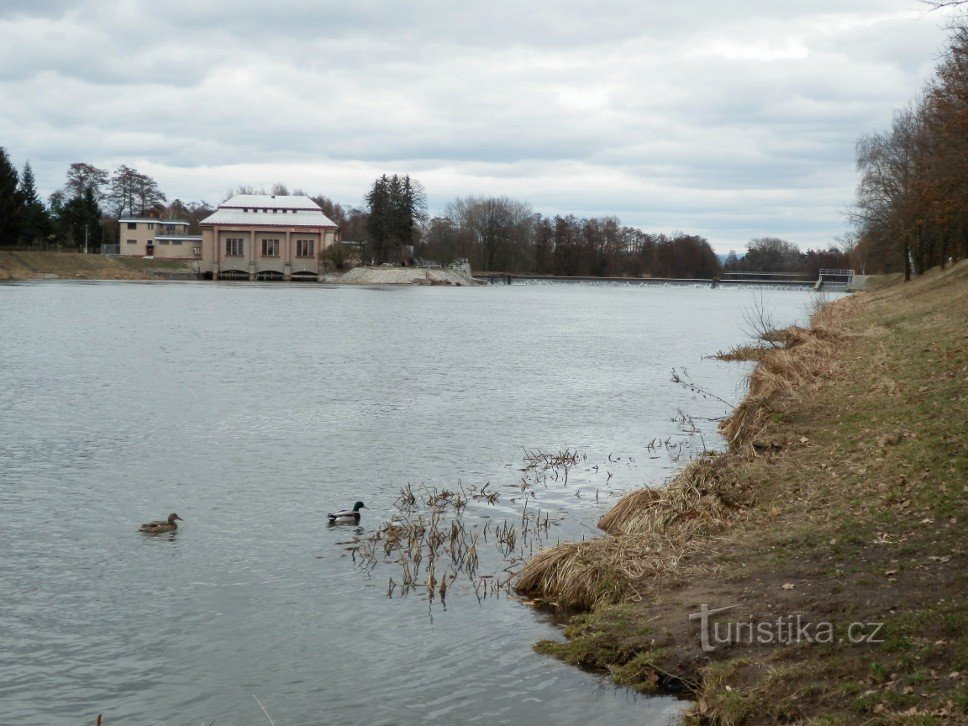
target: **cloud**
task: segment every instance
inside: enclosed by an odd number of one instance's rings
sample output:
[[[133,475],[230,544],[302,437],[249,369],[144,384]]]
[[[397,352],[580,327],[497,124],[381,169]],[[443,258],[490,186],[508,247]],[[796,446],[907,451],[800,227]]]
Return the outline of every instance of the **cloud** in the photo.
[[[910,0],[813,0],[792,4],[754,0],[680,3],[614,2],[592,9],[586,2],[494,2],[483,6],[418,0],[405,4],[235,0],[147,2],[12,2],[0,8],[0,142],[18,164],[30,159],[44,193],[61,186],[66,165],[80,159],[109,169],[123,163],[153,174],[171,197],[219,201],[233,185],[283,182],[358,205],[374,177],[383,172],[411,173],[421,180],[436,211],[465,193],[507,195],[528,201],[543,213],[610,214],[651,231],[687,230],[704,234],[721,250],[742,246],[749,237],[778,234],[802,244],[826,244],[840,231],[854,183],[853,146],[858,134],[886,126],[893,110],[916,96],[944,42],[944,16],[924,13]]]

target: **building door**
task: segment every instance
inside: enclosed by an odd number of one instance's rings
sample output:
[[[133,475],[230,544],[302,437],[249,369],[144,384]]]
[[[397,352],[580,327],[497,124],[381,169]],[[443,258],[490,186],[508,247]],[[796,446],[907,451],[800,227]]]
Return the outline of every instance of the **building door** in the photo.
[[[154,246],[152,243],[148,243],[147,245],[146,243],[146,256],[153,256],[154,254]]]

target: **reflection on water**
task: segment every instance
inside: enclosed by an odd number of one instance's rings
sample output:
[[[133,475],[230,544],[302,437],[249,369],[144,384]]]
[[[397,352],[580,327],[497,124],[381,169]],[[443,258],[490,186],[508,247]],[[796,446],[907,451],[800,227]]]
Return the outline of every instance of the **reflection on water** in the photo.
[[[5,721],[21,724],[76,723],[102,712],[116,723],[261,722],[257,696],[277,723],[508,723],[552,718],[559,723],[630,721],[665,724],[674,700],[641,698],[532,652],[533,641],[558,634],[548,619],[503,593],[483,599],[470,576],[449,581],[445,606],[415,588],[401,598],[402,565],[391,551],[364,561],[357,544],[399,517],[430,516],[424,504],[407,510],[398,500],[404,487],[498,493],[491,502],[468,495],[461,516],[469,538],[479,531],[480,576],[531,553],[520,537],[522,509],[549,519],[539,543],[594,535],[594,522],[628,488],[659,483],[679,466],[669,445],[686,457],[701,443],[684,429],[679,409],[690,417],[707,447],[719,442],[714,426],[727,407],[669,382],[671,369],[685,367],[698,385],[731,402],[739,398],[745,366],[702,359],[736,342],[750,291],[673,288],[537,287],[364,289],[234,284],[33,283],[0,286],[0,661],[0,693]],[[776,290],[767,298],[783,323],[803,316],[808,293]],[[528,470],[528,455],[566,450],[582,454],[566,473]],[[186,519],[175,533],[144,537],[137,526],[175,510]],[[326,527],[326,512],[366,501],[360,526]],[[500,549],[493,534],[507,521],[519,528],[513,547]]]

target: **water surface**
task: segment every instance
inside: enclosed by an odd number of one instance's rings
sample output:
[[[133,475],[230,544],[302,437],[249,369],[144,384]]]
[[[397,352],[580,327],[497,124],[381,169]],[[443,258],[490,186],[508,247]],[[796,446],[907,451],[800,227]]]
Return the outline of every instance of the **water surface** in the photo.
[[[341,544],[353,531],[325,527],[325,512],[365,500],[364,535],[392,516],[400,487],[490,483],[503,491],[498,505],[469,507],[468,517],[515,517],[521,500],[513,502],[523,450],[579,449],[587,458],[565,485],[538,489],[534,501],[564,518],[551,538],[592,536],[595,520],[625,489],[660,483],[703,446],[721,446],[714,427],[727,406],[670,383],[671,368],[686,369],[697,384],[729,402],[739,400],[746,366],[703,359],[742,340],[742,313],[754,293],[736,289],[574,286],[373,289],[291,285],[45,282],[0,285],[0,705],[4,721],[21,724],[74,724],[103,712],[111,723],[263,723],[256,695],[278,724],[397,723],[630,722],[664,724],[679,707],[673,699],[640,697],[531,651],[533,641],[559,633],[545,617],[512,598],[477,600],[467,586],[452,589],[445,609],[417,595],[387,599],[388,565],[362,573]],[[810,293],[778,290],[765,294],[780,324],[804,317]],[[186,520],[173,537],[143,537],[136,526],[175,510]],[[693,418],[702,435],[684,435],[679,409]],[[682,445],[681,459],[668,447],[648,448],[656,439]]]

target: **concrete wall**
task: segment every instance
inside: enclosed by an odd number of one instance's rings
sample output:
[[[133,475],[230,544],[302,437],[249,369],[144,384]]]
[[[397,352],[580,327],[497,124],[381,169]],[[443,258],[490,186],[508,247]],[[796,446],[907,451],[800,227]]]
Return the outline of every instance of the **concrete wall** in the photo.
[[[161,259],[201,259],[201,243],[199,239],[186,239],[176,240],[160,239],[156,238],[154,245],[154,257]]]

